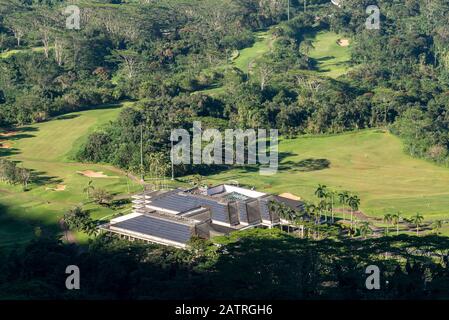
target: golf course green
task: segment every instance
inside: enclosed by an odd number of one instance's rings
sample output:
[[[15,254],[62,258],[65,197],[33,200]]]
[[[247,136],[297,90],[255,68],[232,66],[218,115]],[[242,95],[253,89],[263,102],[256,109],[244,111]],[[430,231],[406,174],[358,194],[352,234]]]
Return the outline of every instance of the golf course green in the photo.
[[[21,186],[12,186],[5,183],[0,183],[0,246],[23,243],[33,238],[35,228],[39,227],[45,232],[51,233],[60,232],[58,223],[65,211],[76,205],[81,204],[90,211],[94,220],[116,213],[114,210],[94,204],[88,200],[84,190],[91,179],[94,187],[105,189],[113,194],[127,193],[129,188],[131,192],[141,188],[138,184],[129,179],[120,171],[109,165],[75,163],[71,158],[91,130],[116,118],[120,110],[119,106],[111,107],[67,114],[50,121],[19,128],[14,131],[3,135],[1,139],[9,145],[9,149],[0,149],[0,155],[7,156],[27,168],[32,169],[37,178],[31,185],[29,191],[24,192]],[[79,173],[85,171],[102,172],[105,177],[89,177]]]
[[[320,32],[315,36],[311,38],[313,41],[313,47],[309,54],[309,56],[317,62],[317,70],[319,74],[332,78],[336,78],[348,72],[349,71],[350,51],[350,46],[351,40],[345,38],[333,32],[325,31],[327,32]],[[338,40],[342,40],[340,45]]]
[[[316,200],[314,192],[318,184],[326,184],[329,188],[339,191],[346,190],[358,194],[361,199],[361,210],[369,216],[380,217],[387,213],[400,211],[404,217],[410,217],[418,212],[424,215],[427,220],[443,219],[449,217],[449,169],[435,165],[427,161],[413,158],[403,152],[403,146],[399,138],[387,132],[379,130],[368,130],[328,136],[305,136],[295,139],[281,140],[279,145],[280,167],[277,174],[270,176],[260,176],[258,170],[248,170],[242,167],[207,177],[206,181],[213,184],[234,180],[244,185],[255,186],[258,190],[273,193],[289,192],[308,200]]]

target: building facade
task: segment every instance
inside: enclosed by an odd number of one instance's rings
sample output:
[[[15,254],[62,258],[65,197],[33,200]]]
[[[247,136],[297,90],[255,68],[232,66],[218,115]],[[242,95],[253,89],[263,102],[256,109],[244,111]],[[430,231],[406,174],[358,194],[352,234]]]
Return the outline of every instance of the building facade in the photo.
[[[269,211],[269,202],[274,201],[282,202],[294,209],[299,209],[302,205],[300,201],[247,189],[231,185],[222,184],[214,187],[196,188],[186,190],[182,189],[176,189],[168,191],[147,191],[133,196],[133,213],[113,219],[107,224],[100,226],[102,230],[120,235],[131,240],[138,239],[144,241],[185,248],[189,240],[194,236],[208,239],[214,236],[227,234],[233,231],[254,227],[266,227],[270,228],[280,223],[280,217],[275,213]]]

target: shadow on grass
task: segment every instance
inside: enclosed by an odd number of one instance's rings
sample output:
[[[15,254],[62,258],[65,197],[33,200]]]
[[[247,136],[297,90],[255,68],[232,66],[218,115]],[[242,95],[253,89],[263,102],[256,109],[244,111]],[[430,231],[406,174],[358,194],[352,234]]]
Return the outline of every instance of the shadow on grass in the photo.
[[[307,158],[309,159],[305,159],[298,161],[300,162],[295,162],[291,161],[283,162],[280,167],[279,170],[287,170],[303,172],[307,172],[323,170],[329,168],[331,164],[329,160],[325,159],[321,159]]]
[[[17,213],[22,209],[19,207],[11,207],[4,204],[0,204],[0,251],[6,252],[15,248],[23,246],[36,237],[37,229],[41,237],[52,236],[57,236],[61,230],[57,224],[51,224],[44,222],[38,218],[34,218],[32,214],[25,218],[23,214],[19,217]]]
[[[68,120],[80,117],[80,115],[78,114],[68,114],[64,115],[61,115],[54,118],[54,120]]]
[[[31,172],[31,179],[33,183],[37,186],[41,186],[51,184],[55,184],[62,183],[63,181],[60,177],[52,176],[47,175],[46,172],[38,171],[32,169]]]

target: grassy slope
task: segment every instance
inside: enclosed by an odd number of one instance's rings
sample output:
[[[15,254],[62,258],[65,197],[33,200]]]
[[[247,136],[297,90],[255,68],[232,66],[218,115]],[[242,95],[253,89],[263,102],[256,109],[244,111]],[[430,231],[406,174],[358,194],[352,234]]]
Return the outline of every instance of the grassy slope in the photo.
[[[256,60],[264,55],[264,54],[268,53],[271,47],[272,38],[267,31],[262,31],[254,33],[256,40],[253,46],[240,50],[239,55],[233,62],[235,66],[241,70],[246,73],[248,72],[248,67]]]
[[[273,38],[269,35],[268,31],[260,31],[255,33],[256,40],[253,46],[240,50],[238,56],[233,60],[232,65],[233,65],[241,70],[245,73],[248,73],[248,67],[254,64],[255,61],[270,51],[271,45]],[[207,94],[212,96],[224,93],[224,88],[220,86],[202,90],[195,92],[198,93]],[[224,65],[220,65],[217,69],[222,69],[226,67],[225,63]]]
[[[373,130],[332,136],[306,137],[282,141],[279,146],[280,152],[289,154],[280,162],[289,167],[272,176],[259,176],[258,172],[249,172],[242,169],[236,169],[220,174],[208,177],[208,181],[215,183],[222,181],[237,180],[241,183],[249,185],[255,185],[257,189],[275,193],[286,192],[291,192],[310,200],[315,199],[313,192],[319,183],[325,184],[330,187],[340,190],[348,190],[358,193],[362,199],[361,208],[365,213],[375,216],[382,215],[388,210],[401,210],[405,216],[410,216],[417,212],[424,214],[427,219],[437,219],[449,216],[449,170],[418,159],[411,158],[403,152],[403,147],[399,139],[391,134]],[[290,162],[296,163],[301,160],[310,158],[319,159],[328,159],[331,163],[330,168],[318,171],[305,172],[292,170]]]
[[[16,49],[3,52],[0,53],[0,57],[1,59],[5,59],[17,54],[18,54],[31,51],[36,52],[42,52],[44,51],[44,47],[34,47],[30,49]]]
[[[314,49],[309,53],[310,57],[316,60],[319,73],[325,76],[336,78],[348,72],[349,71],[349,67],[348,63],[350,59],[350,45],[347,47],[338,46],[337,42],[342,36],[332,32],[319,32],[314,39],[313,46],[314,44]]]
[[[83,164],[68,161],[68,155],[73,153],[90,130],[95,127],[114,119],[119,113],[120,108],[109,108],[73,113],[51,121],[30,126],[22,129],[18,135],[10,138],[14,149],[7,150],[15,153],[11,158],[23,163],[24,167],[31,168],[40,174],[42,180],[29,191],[24,193],[20,187],[0,184],[0,245],[7,245],[26,241],[33,237],[34,226],[42,226],[44,230],[51,232],[58,231],[57,223],[67,209],[86,200],[83,189],[91,179],[76,173],[76,171],[88,170],[101,171],[108,175],[117,177],[108,179],[92,178],[95,187],[103,187],[109,191],[116,193],[126,192],[127,186],[126,178],[115,170],[112,166]],[[91,209],[92,215],[96,219],[114,213],[111,209],[104,208],[91,204],[87,204],[87,208]],[[66,184],[66,191],[54,191],[46,188],[53,188],[58,184]],[[139,187],[130,181],[132,191]],[[5,154],[6,150],[0,150],[1,154]]]

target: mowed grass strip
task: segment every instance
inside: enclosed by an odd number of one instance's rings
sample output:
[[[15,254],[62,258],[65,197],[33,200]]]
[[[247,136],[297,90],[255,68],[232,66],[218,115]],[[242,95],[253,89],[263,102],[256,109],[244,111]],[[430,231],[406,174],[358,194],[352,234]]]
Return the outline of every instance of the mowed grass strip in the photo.
[[[271,36],[269,35],[268,31],[260,31],[255,33],[256,40],[253,46],[240,50],[239,55],[234,61],[234,65],[241,70],[246,73],[248,73],[248,68],[259,58],[260,58],[271,50],[271,44],[273,40]]]
[[[313,44],[314,48],[310,51],[309,56],[314,59],[317,63],[318,72],[323,75],[333,78],[336,78],[348,72],[350,68],[349,62],[351,57],[350,53],[351,43],[351,39],[349,46],[341,46],[336,42],[340,39],[344,38],[344,37],[333,32],[323,32],[318,33],[313,39]]]
[[[401,141],[390,133],[378,130],[368,130],[332,136],[312,136],[280,141],[279,149],[281,157],[280,169],[277,174],[270,176],[261,176],[256,170],[249,171],[242,167],[207,177],[208,182],[215,184],[224,181],[237,180],[242,184],[254,186],[259,190],[274,193],[290,192],[309,200],[316,201],[314,192],[318,184],[324,184],[336,190],[348,190],[361,196],[361,209],[370,216],[377,217],[400,210],[404,216],[412,216],[418,211],[428,220],[449,218],[449,169],[435,165],[427,161],[413,158],[404,153]],[[330,162],[330,168],[308,171],[299,165],[307,159],[320,163],[323,159]]]

